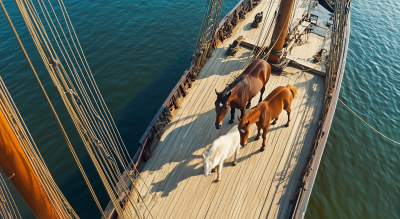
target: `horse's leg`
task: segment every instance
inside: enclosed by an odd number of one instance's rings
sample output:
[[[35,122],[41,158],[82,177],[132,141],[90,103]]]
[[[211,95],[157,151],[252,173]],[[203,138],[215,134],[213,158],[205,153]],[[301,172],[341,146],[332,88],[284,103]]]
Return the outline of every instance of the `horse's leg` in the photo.
[[[289,127],[290,118],[291,108],[291,104],[290,99],[288,102],[284,104],[284,108],[287,112],[288,118],[287,124],[284,126]]]
[[[260,93],[261,91],[259,103],[262,102],[263,92],[264,94],[265,89],[265,85],[264,85],[261,90]]]
[[[274,125],[277,123],[278,117],[274,120],[273,121],[271,124]]]
[[[223,161],[220,161],[222,162],[218,165],[218,169],[217,178],[216,182],[219,182],[221,179],[221,175],[223,163]]]
[[[242,119],[245,114],[245,108],[241,109],[239,110],[241,110],[241,114],[240,119],[241,117]]]
[[[246,107],[246,109],[250,109],[251,105],[251,100],[253,99],[251,99],[247,102]]]
[[[261,152],[265,150],[266,145],[265,140],[266,142],[266,137],[268,130],[269,126],[267,124],[266,128],[263,129],[263,136],[262,134],[263,139],[262,146],[260,150]]]
[[[289,127],[290,117],[291,109],[290,108],[285,111],[287,111],[288,119],[287,124],[284,126]]]
[[[260,133],[261,129],[261,128],[257,126],[258,130],[258,131],[257,135],[255,139],[256,141],[260,139],[261,131]]]
[[[237,164],[237,162],[239,154],[240,147],[238,146],[236,150],[235,157],[233,164],[235,167]]]
[[[233,124],[234,122],[235,110],[232,106],[231,108],[231,119],[229,120],[229,124]]]

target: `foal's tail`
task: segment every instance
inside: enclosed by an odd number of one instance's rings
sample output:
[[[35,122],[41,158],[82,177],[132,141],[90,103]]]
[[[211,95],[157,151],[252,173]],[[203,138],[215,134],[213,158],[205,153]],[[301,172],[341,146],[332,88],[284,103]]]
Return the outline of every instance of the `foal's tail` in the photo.
[[[294,99],[297,94],[297,90],[293,85],[289,84],[286,86],[292,93]]]

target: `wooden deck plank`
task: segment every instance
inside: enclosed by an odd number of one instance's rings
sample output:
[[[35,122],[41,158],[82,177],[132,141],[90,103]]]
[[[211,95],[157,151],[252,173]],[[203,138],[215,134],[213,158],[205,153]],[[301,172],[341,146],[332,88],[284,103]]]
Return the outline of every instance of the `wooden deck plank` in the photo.
[[[196,110],[201,110],[204,105],[204,101],[211,99],[212,98],[206,98],[208,97],[215,94],[213,89],[210,89],[213,83],[209,82],[211,84],[208,90],[212,91],[205,95],[201,92],[198,94],[203,95],[200,99],[196,97],[193,99],[196,100],[196,101],[192,108],[192,110],[188,112],[190,116],[191,115],[196,115]],[[186,118],[186,123],[181,126],[182,127],[185,125],[189,124],[186,130],[183,128],[177,132],[175,127],[174,131],[176,135],[173,140],[169,140],[171,141],[167,143],[170,144],[174,144],[175,140],[180,141],[181,141],[183,135],[188,132],[190,128],[195,126],[199,121],[194,122],[192,121],[196,119],[195,117],[187,119]],[[178,155],[181,154],[178,149],[177,151],[171,152],[169,153],[173,153],[176,155],[173,160],[179,160]],[[222,87],[224,86],[223,82],[219,85]],[[218,83],[220,81],[218,80],[213,80]],[[176,165],[167,168],[171,169]],[[229,77],[225,77],[225,81],[226,83],[226,79]],[[153,183],[155,182],[157,181],[153,181]],[[203,90],[204,89],[200,90],[203,91]],[[157,179],[160,180],[162,179]]]
[[[239,33],[240,32],[239,34],[241,34],[244,32],[242,31],[241,33],[240,30],[245,30],[245,28],[240,28],[247,22],[249,21],[247,21],[249,18],[250,23],[252,21],[251,18],[253,16],[248,16],[248,18],[246,20],[245,22],[241,22],[241,25],[237,25],[240,27],[236,29],[238,29],[238,30],[235,31],[238,32],[239,29]],[[264,4],[263,2],[263,6],[265,6],[267,2],[266,0]],[[203,69],[207,68],[207,66],[204,66]],[[256,11],[251,12],[255,14],[255,13],[259,11],[254,12]],[[228,42],[226,41],[225,41],[224,44],[229,44],[225,42]],[[260,31],[260,29],[255,30],[258,31]],[[249,33],[252,35],[255,33]],[[247,34],[249,34],[248,32]],[[238,35],[238,34],[235,34],[237,35]]]
[[[323,98],[324,92],[320,92],[324,90],[324,85],[321,80],[321,78],[318,78],[318,82],[314,84],[315,91],[311,100],[310,99],[310,103],[315,102],[315,104],[309,104],[310,107],[308,108],[307,117],[304,121],[308,124],[304,124],[300,134],[297,134],[297,136],[292,144],[292,149],[290,153],[290,158],[286,159],[288,163],[285,165],[285,169],[281,170],[284,172],[286,178],[277,190],[281,194],[278,194],[274,197],[285,197],[277,201],[277,204],[283,207],[276,208],[272,218],[280,218],[285,217],[287,210],[290,198],[297,190],[296,186],[302,171],[301,167],[305,165],[295,165],[298,164],[305,164],[307,157],[307,152],[310,151],[312,145],[313,139],[318,128],[319,127],[311,124],[317,124],[319,120],[323,104]],[[311,127],[308,129],[303,127],[307,125]],[[261,214],[261,218],[263,218],[263,214]]]
[[[254,178],[249,186],[244,203],[247,203],[246,207],[239,208],[240,212],[236,218],[252,218],[257,211],[257,208],[260,203],[263,192],[273,176],[271,173],[276,160],[279,156],[279,149],[284,146],[282,145],[271,147],[267,147],[270,156],[265,156],[265,158],[260,160],[261,162],[257,165]],[[299,107],[306,97],[305,96],[305,89],[300,89],[298,84],[303,83],[306,87],[309,82],[306,77],[306,73],[301,73],[299,80],[293,85],[298,87],[298,97],[294,99],[293,108],[292,106],[293,114],[293,120],[290,128],[292,129],[295,127],[296,121],[302,116],[298,116]],[[278,130],[280,139],[284,139],[285,135],[289,129],[281,129]],[[274,138],[270,140],[273,142],[268,145],[276,145],[278,138]],[[281,120],[280,122],[285,122],[285,118],[281,116],[278,121]]]
[[[198,80],[199,83],[193,85],[191,92],[187,98],[183,100],[181,107],[178,111],[173,120],[162,137],[160,142],[153,154],[157,155],[152,158],[159,162],[154,162],[153,165],[146,165],[141,175],[144,179],[148,173],[152,177],[147,177],[146,183],[149,185],[154,181],[154,177],[156,180],[160,180],[159,177],[161,177],[168,173],[168,166],[161,166],[170,162],[164,159],[171,159],[171,157],[161,155],[173,151],[168,151],[172,148],[166,147],[164,148],[165,145],[169,145],[169,141],[174,138],[180,132],[176,132],[177,128],[191,122],[192,121],[186,118],[189,113],[193,110],[199,108],[187,107],[196,103],[199,100],[195,98],[197,94],[201,93],[205,88],[212,86],[214,80],[220,76],[211,79],[214,75],[211,76],[212,71],[205,71],[201,76],[206,78]],[[163,172],[148,172],[148,170],[160,169],[164,167]],[[224,52],[220,50],[219,58],[224,57]],[[152,190],[157,189],[152,186]],[[172,130],[176,130],[173,133]],[[192,92],[194,94],[191,96]],[[159,194],[155,194],[158,196]],[[147,205],[150,203],[146,203]]]
[[[309,69],[316,73],[323,75],[326,73],[322,71],[321,63],[314,63],[314,59],[313,56],[319,51],[323,48],[324,48],[326,44],[324,46],[324,37],[322,37],[318,35],[313,33],[309,33],[306,37],[304,34],[301,38],[304,43],[300,45],[296,46],[293,46],[289,52],[289,53],[286,58],[302,66],[306,69]]]
[[[266,203],[265,198],[271,192],[271,188],[274,189],[270,185],[275,179],[276,169],[278,165],[282,158],[284,151],[285,153],[286,144],[282,142],[286,141],[292,132],[297,130],[300,124],[302,117],[304,111],[306,107],[304,103],[308,101],[309,97],[307,93],[301,101],[299,106],[294,108],[301,112],[292,125],[292,129],[284,132],[283,136],[278,140],[281,140],[275,144],[278,145],[277,153],[272,160],[272,166],[267,172],[265,181],[261,179],[262,182],[266,182],[259,192],[257,194],[257,200],[259,200],[256,210],[253,213],[253,217],[257,217],[264,206],[269,206],[273,203],[270,202]],[[307,84],[306,88],[308,91],[309,84],[312,84],[312,80],[311,83]],[[307,74],[304,75],[307,76]]]
[[[201,168],[197,168],[199,172],[195,175],[199,175],[192,178],[192,180],[197,181],[201,183],[208,183],[209,186],[208,190],[213,189],[213,188],[218,191],[218,186],[216,186],[212,185],[215,177],[210,179],[206,179],[210,177],[206,177],[202,176],[202,170]],[[225,176],[227,178],[237,175],[236,171],[237,172],[240,166],[239,164],[237,167],[232,168],[232,171],[229,170],[229,168],[225,167],[223,171],[223,180],[218,184],[223,184],[221,183],[225,180]],[[180,189],[180,191],[184,191],[177,196],[174,196],[175,201],[179,201],[180,197],[184,197],[189,194],[186,194],[186,191],[190,191],[190,187],[193,185],[190,183],[186,182],[187,186],[188,186],[187,189]],[[197,162],[194,162],[195,165],[200,166],[202,161],[201,156],[202,150],[198,150],[192,155],[190,159],[194,158],[192,157],[197,157]],[[200,213],[196,213],[197,210],[193,209],[194,211],[192,212],[193,216],[200,216],[199,218],[203,218],[200,215],[202,215],[202,213],[201,208],[198,212]],[[171,208],[169,204],[171,202],[162,201],[163,205],[165,209]],[[209,197],[216,200],[215,197],[216,191],[210,193],[210,190],[209,193]],[[283,78],[283,76],[272,76],[272,79],[278,80]],[[198,202],[198,198],[195,203],[207,203],[207,198],[202,201]],[[283,125],[285,122],[285,118],[281,118],[277,121],[282,122]],[[221,186],[220,190],[223,188],[225,192],[223,193],[229,193],[224,186]],[[177,205],[172,205],[172,208],[175,206],[179,206],[179,203],[186,203],[181,201],[176,204]],[[257,102],[258,97],[253,99],[253,105],[255,105],[254,101],[255,102]],[[259,146],[255,147],[253,147],[252,151],[257,150],[258,150]],[[214,138],[209,139],[209,143],[211,143]],[[243,150],[240,151],[242,152],[240,157],[242,157],[242,154],[245,155],[242,151],[245,151]],[[256,131],[255,130],[252,135],[256,135]],[[186,196],[186,200],[189,199],[190,196]],[[179,181],[182,177],[178,177],[177,180]],[[174,218],[174,215],[171,215],[172,216],[167,218]],[[272,86],[268,86],[268,88],[275,88]],[[264,99],[266,94],[268,94],[268,90],[264,95]],[[185,179],[186,173],[185,172],[183,175]],[[228,127],[224,126],[228,129],[225,131],[229,131]],[[279,85],[285,85],[285,83],[281,84]],[[243,172],[248,172],[245,170],[243,170]],[[194,178],[199,178],[200,176],[200,180]],[[217,131],[217,136],[214,137],[218,137],[218,133]],[[249,160],[248,163],[252,159],[247,159]],[[167,211],[167,213],[171,212],[172,211]],[[234,172],[231,175],[230,172]],[[165,216],[165,213],[161,215]],[[211,101],[211,105],[212,103],[214,101]],[[204,181],[209,181],[207,182],[202,182]],[[196,129],[194,125],[194,129]],[[251,148],[249,146],[249,145],[247,147]],[[227,181],[231,180],[227,179]],[[215,212],[215,209],[214,211],[211,212]],[[229,118],[229,116],[226,117]],[[193,140],[196,138],[192,139]],[[192,162],[194,161],[189,161]],[[240,173],[243,174],[245,173]],[[197,186],[196,189],[198,188]],[[160,217],[155,217],[158,218]],[[165,218],[167,217],[162,217]]]
[[[209,183],[205,183],[197,181],[196,180],[192,186],[195,188],[211,186],[213,184]],[[226,174],[226,170],[228,167],[230,162],[232,162],[232,158],[228,160],[230,161],[225,162],[225,163],[223,171],[223,176],[224,180],[230,174]],[[199,204],[203,202],[201,200],[204,198],[197,198],[196,203],[192,202],[193,203],[188,203],[187,206],[184,207],[184,209],[190,208],[191,206],[191,204]],[[196,194],[196,192],[201,191],[201,189],[197,189],[193,190],[193,188],[190,192],[190,190],[188,191],[190,195],[193,191],[195,193],[194,196],[197,197],[203,195],[205,195],[200,192],[200,194]],[[213,182],[214,179],[215,181],[215,173],[213,173],[212,177],[203,177],[206,178],[211,178]],[[184,210],[180,210],[180,212],[178,212],[178,217],[174,217],[177,218],[181,218],[183,217],[179,217],[179,213],[182,213],[186,211]],[[255,97],[252,102],[253,104],[251,105],[255,105],[255,99],[254,101]],[[231,126],[227,126],[228,128],[227,132]],[[201,164],[202,162],[202,158],[199,162]],[[209,146],[211,145],[207,145],[207,148],[211,147]],[[236,125],[238,121],[235,121],[235,123]],[[171,218],[173,218],[172,216]]]
[[[242,207],[243,199],[247,196],[249,189],[256,189],[251,187],[251,183],[256,177],[260,178],[259,174],[256,169],[260,167],[259,165],[263,163],[260,159],[261,159],[265,162],[271,158],[274,147],[268,147],[268,145],[272,145],[274,140],[278,138],[283,129],[283,127],[287,120],[287,116],[283,112],[280,116],[278,121],[276,125],[271,127],[267,135],[267,139],[266,143],[267,147],[263,153],[257,153],[257,151],[260,147],[260,142],[257,143],[257,146],[254,151],[255,154],[253,155],[252,160],[246,168],[248,168],[246,177],[242,177],[247,180],[241,182],[242,185],[239,193],[235,195],[235,200],[230,210],[227,218],[235,218],[238,213]],[[289,82],[293,85],[293,76],[289,78]],[[251,135],[255,136],[257,132],[256,128]],[[287,85],[287,83],[282,83],[278,85]],[[293,103],[293,106],[295,106],[296,98]],[[282,78],[286,77],[281,76]],[[295,114],[292,115],[295,116]]]
[[[223,174],[223,179],[219,183],[224,185],[218,189],[213,197],[213,199],[210,203],[208,207],[207,214],[207,218],[212,217],[213,213],[219,206],[221,199],[226,195],[230,195],[224,192],[229,191],[233,192],[232,189],[233,184],[240,178],[238,176],[246,165],[247,162],[249,162],[249,158],[248,160],[240,161],[236,167],[230,168],[225,168],[227,169]],[[272,82],[276,82],[274,83],[268,84],[266,88],[267,92],[265,93],[264,98],[267,96],[267,93],[271,92],[274,87],[278,84],[281,77],[272,76]],[[252,144],[248,144],[246,147],[241,149],[240,153],[240,157],[247,155],[253,151],[254,141]],[[258,94],[253,100],[253,104],[255,98],[258,103],[259,96]],[[203,214],[199,214],[198,217],[203,219]],[[255,127],[252,127],[251,132],[254,132]],[[224,178],[226,174],[226,179]]]
[[[195,104],[193,108],[192,106],[192,109],[201,109],[200,105],[198,108]],[[215,95],[214,91],[215,90],[211,89],[211,93],[213,93],[210,95]],[[222,89],[224,85],[220,88]],[[196,98],[193,99],[198,100]],[[226,64],[226,63],[225,62],[225,64]],[[240,64],[240,63],[239,62],[239,64]],[[210,83],[211,83],[211,82],[210,81]],[[190,95],[190,94],[189,93],[189,95]],[[208,96],[209,96],[209,95],[208,94]],[[206,97],[206,96],[205,95],[205,97]],[[168,144],[169,144],[169,143],[168,142]]]
[[[241,154],[242,163],[234,174],[232,174],[232,178],[227,181],[229,184],[225,186],[225,190],[221,192],[219,199],[215,203],[210,205],[213,206],[213,210],[211,213],[207,214],[207,218],[222,218],[227,215],[226,212],[229,212],[230,208],[233,207],[232,205],[235,200],[235,196],[241,191],[247,182],[247,175],[251,172],[251,168],[249,168],[256,158],[251,157],[258,153],[261,144],[261,140],[258,141],[254,141],[254,138],[257,132],[257,128],[254,124],[251,128],[249,136],[248,145],[244,148],[247,149],[245,153]],[[275,85],[269,87],[268,94],[274,89],[278,86],[285,84],[290,80],[284,77],[278,77]],[[265,97],[268,95],[264,95],[264,99]]]
[[[228,132],[232,125],[228,125],[230,113],[224,118],[222,129],[216,130],[214,126],[215,116],[214,104],[215,98],[214,88],[220,92],[233,77],[241,72],[252,50],[241,48],[235,57],[226,57],[226,50],[231,42],[239,36],[244,36],[256,42],[262,30],[264,36],[267,32],[266,28],[254,28],[250,26],[256,13],[278,7],[277,1],[264,1],[254,10],[248,14],[246,19],[240,22],[234,29],[231,37],[218,46],[213,55],[204,65],[188,94],[181,102],[181,107],[173,112],[173,119],[161,137],[151,159],[146,164],[141,174],[143,181],[138,182],[137,187],[144,199],[144,203],[138,201],[138,194],[132,194],[131,199],[140,205],[140,214],[147,218],[151,218],[145,206],[150,209],[153,218],[251,218],[269,213],[270,217],[280,217],[282,210],[286,209],[294,186],[300,171],[297,167],[297,162],[304,162],[305,157],[297,158],[297,151],[301,152],[311,145],[313,134],[317,126],[320,109],[323,97],[323,92],[310,89],[316,83],[319,87],[324,86],[324,78],[310,73],[304,72],[297,68],[288,67],[282,75],[271,75],[270,81],[264,94],[264,99],[275,87],[289,83],[302,87],[293,103],[291,128],[283,128],[287,118],[286,112],[280,115],[277,125],[271,127],[267,136],[267,148],[263,153],[258,152],[262,140],[249,142],[247,146],[240,151],[239,162],[234,168],[231,163],[233,158],[227,160],[222,171],[222,180],[215,184],[216,172],[210,177],[203,176],[202,154],[205,149],[210,147],[212,142],[219,136]],[[275,173],[284,171],[287,179],[281,183],[274,181]],[[250,129],[249,140],[255,137],[257,131],[255,126]],[[306,103],[314,93],[318,94],[314,102]],[[252,106],[258,104],[259,94],[252,101]],[[303,57],[305,52],[297,52],[296,56]],[[131,206],[127,205],[125,211],[132,211]],[[268,19],[272,19],[273,10]],[[236,117],[241,112],[236,111]],[[235,124],[239,123],[235,118]]]
[[[206,145],[210,143],[211,138],[207,138],[197,139],[201,136],[208,136],[211,134],[209,130],[213,130],[211,132],[216,132],[215,127],[213,122],[215,118],[213,114],[214,98],[210,98],[215,96],[215,93],[212,89],[210,94],[206,95],[206,101],[202,104],[203,108],[206,108],[207,114],[207,118],[202,119],[197,121],[197,123],[193,124],[193,131],[197,135],[192,135],[187,139],[182,139],[189,143],[189,145],[196,145],[194,141],[199,140],[202,142],[196,142],[197,144],[200,143],[200,145]],[[188,175],[194,174],[192,172],[180,171],[185,166],[181,166],[176,172],[177,174],[170,176],[176,180],[170,182],[167,186],[178,183],[174,181],[180,181],[181,178],[185,178],[185,174]],[[217,89],[222,90],[229,79],[229,77],[226,77],[225,80],[221,80],[221,82],[216,87]],[[182,159],[186,159],[190,158],[193,152],[183,155]],[[172,200],[169,202],[175,203],[177,200],[172,197],[171,196]],[[196,151],[199,149],[195,146],[192,151]],[[169,215],[170,212],[164,212],[163,215]],[[240,64],[233,68],[238,68],[241,66],[241,62]],[[167,210],[173,210],[173,208],[167,208]],[[188,129],[187,132],[191,132]],[[199,130],[203,130],[200,133]],[[179,193],[179,190],[175,192]],[[205,129],[204,127],[209,127]],[[182,186],[184,190],[184,185]],[[218,131],[216,134],[218,135]],[[230,65],[233,66],[235,65]],[[201,153],[200,156],[201,158]]]
[[[286,175],[289,170],[290,164],[288,167],[289,156],[292,151],[294,147],[299,146],[297,140],[301,146],[303,146],[307,134],[309,130],[313,130],[308,127],[312,121],[312,116],[316,114],[315,110],[318,105],[318,101],[317,98],[321,92],[320,91],[321,86],[317,86],[317,90],[310,89],[308,103],[305,103],[305,108],[299,123],[299,128],[293,130],[287,142],[279,142],[278,145],[285,145],[284,152],[275,171],[275,177],[276,177],[270,186],[270,191],[265,199],[265,203],[269,203],[271,204],[264,205],[259,218],[274,218],[275,214],[273,213],[280,208],[280,199],[286,196],[280,196],[276,195],[280,192],[283,192],[283,189],[287,184],[291,177],[286,177]],[[297,164],[296,160],[292,160],[293,163]],[[313,86],[319,81],[317,81],[312,84]],[[290,196],[293,195],[289,193],[286,195]]]
[[[221,132],[214,130],[217,132],[213,132],[212,139],[206,147],[207,148],[208,148],[212,145],[210,145],[212,142],[214,140],[220,135],[224,134],[229,131],[229,130],[231,126],[226,124],[229,119],[229,115],[226,116],[228,117],[225,117],[224,125],[223,126],[225,130],[222,132]],[[202,187],[206,187],[210,185],[212,183],[208,182],[206,183],[200,183],[199,186]],[[203,199],[199,199],[199,202],[195,204],[197,205],[202,203],[201,200]],[[215,176],[213,173],[212,181],[215,180]],[[197,210],[196,206],[193,211],[196,212]],[[237,119],[235,119],[236,124],[237,123]],[[200,164],[202,161],[203,160],[200,160]],[[200,194],[201,196],[205,194]],[[204,151],[205,147],[204,149],[201,151]],[[211,177],[206,177],[209,178]],[[195,216],[190,216],[193,217]],[[237,115],[239,115],[238,113]],[[188,215],[187,217],[189,217]]]
[[[201,206],[201,205],[203,202],[204,198],[202,198],[208,194],[209,193],[202,193],[200,189],[197,189],[195,194],[194,197],[196,197],[200,194],[202,196],[200,199],[197,200],[200,200],[193,205],[198,206],[193,209],[196,209]],[[204,184],[203,182],[198,186],[207,186],[211,184]],[[222,177],[226,177],[225,174],[226,176],[225,171],[227,170],[224,170],[224,176]],[[255,105],[254,102],[254,98],[253,101],[253,105]],[[182,218],[188,218],[189,216],[185,217]],[[243,153],[243,151],[240,152]],[[194,210],[195,212],[197,211],[195,210]],[[237,120],[236,123],[237,125]],[[205,176],[204,178],[206,178]],[[197,194],[198,192],[199,194]],[[268,87],[267,88],[268,90]],[[215,176],[214,177],[215,179]]]
[[[201,95],[202,91],[205,90],[214,85],[214,83],[222,76],[217,73],[213,72],[208,68],[203,68],[199,75],[199,79],[194,83],[192,88],[187,98],[184,99],[181,105],[181,107],[178,111],[177,115],[174,116],[173,120],[162,137],[159,144],[156,149],[155,153],[164,148],[158,147],[160,146],[169,145],[169,140],[174,139],[179,132],[174,131],[176,128],[181,127],[185,124],[187,124],[189,119],[187,115],[196,114],[192,111],[198,110],[200,108],[192,106],[198,106],[200,100],[195,97]],[[214,60],[214,62],[218,62],[218,59],[221,59],[219,65],[224,61],[224,50],[220,49],[217,58],[213,60],[208,60],[205,65],[212,64]],[[160,162],[155,162],[154,165],[159,166],[163,164],[163,160],[157,159]],[[149,166],[149,170],[154,167]]]

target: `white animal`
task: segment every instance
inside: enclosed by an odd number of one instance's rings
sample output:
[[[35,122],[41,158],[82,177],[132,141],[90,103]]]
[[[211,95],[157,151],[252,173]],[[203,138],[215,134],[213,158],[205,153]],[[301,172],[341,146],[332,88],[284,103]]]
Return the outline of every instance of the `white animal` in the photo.
[[[235,153],[235,159],[233,163],[236,166],[240,148],[240,133],[236,124],[227,134],[220,137],[214,141],[209,151],[205,151],[203,154],[204,159],[203,164],[204,162],[204,174],[206,177],[211,175],[212,169],[218,165],[218,174],[216,182],[221,181],[221,173],[224,161],[229,158]]]

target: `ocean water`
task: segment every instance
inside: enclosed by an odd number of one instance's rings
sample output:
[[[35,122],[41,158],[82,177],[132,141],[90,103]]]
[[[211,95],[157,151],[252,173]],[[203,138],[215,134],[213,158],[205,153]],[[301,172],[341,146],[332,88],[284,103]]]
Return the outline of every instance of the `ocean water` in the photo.
[[[305,218],[322,218],[326,219],[351,218],[375,219],[400,218],[400,146],[385,139],[370,129],[359,120],[340,103],[338,104],[328,140],[314,186]],[[399,130],[400,126],[400,57],[398,52],[400,48],[400,1],[396,0],[356,0],[352,2],[351,15],[351,30],[346,67],[340,94],[340,98],[362,118],[373,127],[388,137],[400,142]]]
[[[163,102],[189,64],[207,0],[193,1],[162,0],[114,1],[89,1],[63,0],[67,9],[97,83],[112,114],[131,156],[138,150],[138,141]],[[385,140],[370,130],[339,104],[306,215],[307,218],[400,218],[400,171],[399,165],[400,147]],[[400,4],[397,0],[354,0],[352,4],[352,28],[346,68],[341,94],[341,98],[361,116],[384,134],[396,139],[399,126],[399,75],[400,66],[398,61]],[[0,75],[5,82],[56,182],[72,206],[81,218],[100,218],[100,214],[61,134],[38,86],[4,16],[0,12]],[[5,5],[36,69],[54,105],[103,207],[107,205],[109,199],[97,173],[41,60],[15,4],[13,0],[3,0]],[[10,187],[23,218],[34,218],[16,191]],[[222,17],[237,4],[238,0],[224,0]]]

